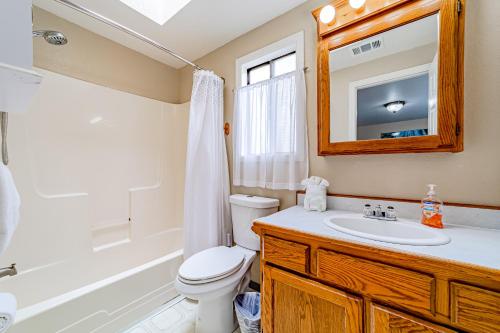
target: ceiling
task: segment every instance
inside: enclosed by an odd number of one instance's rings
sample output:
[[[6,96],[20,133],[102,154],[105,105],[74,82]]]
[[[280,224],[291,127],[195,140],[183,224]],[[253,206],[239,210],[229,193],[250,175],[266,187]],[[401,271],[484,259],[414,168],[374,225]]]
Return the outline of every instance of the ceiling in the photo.
[[[383,123],[387,123],[418,119],[427,118],[428,116],[429,76],[426,74],[421,76],[388,83],[368,88],[358,90],[357,103],[357,122],[358,126],[363,126]],[[402,109],[395,114],[388,111],[384,106],[385,103],[401,100],[406,103]]]
[[[236,38],[307,1],[305,0],[281,0],[277,1],[261,0],[193,0],[162,26],[145,17],[118,0],[71,0],[74,2],[115,21],[167,47],[183,57],[193,61],[200,58]],[[182,68],[185,64],[155,48],[103,23],[60,4],[53,0],[32,0],[35,5],[67,20],[164,63],[176,68]]]

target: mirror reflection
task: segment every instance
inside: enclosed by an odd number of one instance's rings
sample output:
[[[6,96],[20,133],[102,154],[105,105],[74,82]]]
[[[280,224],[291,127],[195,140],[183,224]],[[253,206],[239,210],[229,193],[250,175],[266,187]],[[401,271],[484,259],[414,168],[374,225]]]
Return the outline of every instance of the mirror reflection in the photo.
[[[437,134],[437,91],[439,18],[437,14],[362,40],[334,50],[330,51],[330,142],[412,137]]]

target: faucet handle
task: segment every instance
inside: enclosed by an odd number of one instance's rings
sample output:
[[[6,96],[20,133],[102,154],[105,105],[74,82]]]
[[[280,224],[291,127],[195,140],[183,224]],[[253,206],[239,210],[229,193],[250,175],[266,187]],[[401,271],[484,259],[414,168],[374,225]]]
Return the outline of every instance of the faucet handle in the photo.
[[[386,212],[386,218],[392,220],[396,220],[396,214],[395,210],[393,206],[388,206]]]
[[[372,209],[370,204],[366,204],[364,205],[363,214],[365,216],[371,216],[375,213],[374,212]]]

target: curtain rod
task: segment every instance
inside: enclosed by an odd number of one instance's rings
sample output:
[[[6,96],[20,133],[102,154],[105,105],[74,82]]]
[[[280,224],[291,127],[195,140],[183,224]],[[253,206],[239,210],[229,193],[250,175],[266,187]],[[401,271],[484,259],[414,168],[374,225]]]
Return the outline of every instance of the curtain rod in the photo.
[[[130,35],[167,53],[177,59],[193,67],[197,70],[203,70],[205,69],[179,55],[162,45],[149,38],[114,21],[104,16],[89,9],[79,5],[67,0],[53,0],[58,3],[62,4],[77,11],[93,18],[107,25],[117,29]],[[223,80],[225,79],[221,77]]]

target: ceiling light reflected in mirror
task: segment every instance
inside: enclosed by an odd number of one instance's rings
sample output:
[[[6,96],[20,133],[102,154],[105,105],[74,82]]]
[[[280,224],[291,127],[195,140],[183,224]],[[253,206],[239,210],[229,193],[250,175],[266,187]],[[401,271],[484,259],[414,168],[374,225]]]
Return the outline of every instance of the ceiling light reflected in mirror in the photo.
[[[392,113],[396,113],[400,111],[403,107],[405,105],[405,101],[394,101],[384,104],[384,106],[388,111]]]

